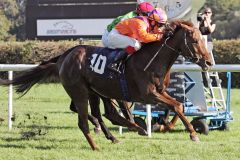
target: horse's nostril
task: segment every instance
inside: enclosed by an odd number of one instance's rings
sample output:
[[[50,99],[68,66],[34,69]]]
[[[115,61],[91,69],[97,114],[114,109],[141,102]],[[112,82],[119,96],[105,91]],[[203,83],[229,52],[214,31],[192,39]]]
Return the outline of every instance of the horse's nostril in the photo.
[[[210,63],[212,62],[206,61],[206,63],[208,66],[212,66],[214,64]]]

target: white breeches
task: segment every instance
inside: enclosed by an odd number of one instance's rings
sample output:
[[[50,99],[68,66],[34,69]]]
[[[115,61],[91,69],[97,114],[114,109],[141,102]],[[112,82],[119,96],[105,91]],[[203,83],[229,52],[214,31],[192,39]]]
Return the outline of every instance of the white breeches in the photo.
[[[102,40],[101,38],[103,46],[105,47],[109,46],[108,41],[108,37],[109,33],[107,29],[106,28],[102,36]]]
[[[141,43],[135,39],[121,34],[115,29],[113,28],[111,32],[110,33],[106,30],[102,37],[102,42],[104,46],[110,48],[114,49],[119,48],[125,49],[126,47],[130,46],[134,47],[134,48],[136,51],[140,49],[141,47]]]

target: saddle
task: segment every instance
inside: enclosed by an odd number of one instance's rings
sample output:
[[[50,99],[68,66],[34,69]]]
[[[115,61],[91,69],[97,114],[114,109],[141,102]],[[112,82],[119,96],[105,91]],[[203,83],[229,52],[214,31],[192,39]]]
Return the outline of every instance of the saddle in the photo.
[[[114,61],[115,57],[119,55],[123,50],[122,49],[118,49],[102,48],[98,48],[89,58],[90,62],[89,60],[90,71],[91,70],[97,74],[98,74],[101,76],[108,77],[112,78],[117,77],[118,73],[115,72],[109,69],[108,68],[107,66]],[[119,69],[121,73],[124,73],[125,63],[127,61],[123,61],[119,63]]]

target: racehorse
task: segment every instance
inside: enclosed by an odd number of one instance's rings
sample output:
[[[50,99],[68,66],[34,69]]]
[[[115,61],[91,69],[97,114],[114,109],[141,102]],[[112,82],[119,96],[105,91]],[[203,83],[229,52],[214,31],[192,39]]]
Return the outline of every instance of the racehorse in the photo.
[[[91,92],[97,93],[104,101],[107,106],[110,103],[109,98],[121,100],[126,100],[136,102],[140,102],[144,104],[161,104],[165,106],[169,109],[175,112],[175,114],[168,127],[172,128],[179,117],[189,132],[191,140],[196,141],[200,141],[193,127],[184,115],[182,104],[167,94],[166,89],[169,83],[170,77],[170,69],[176,59],[180,55],[199,65],[203,71],[207,71],[212,65],[212,60],[204,45],[200,31],[194,27],[192,23],[184,21],[172,21],[169,25],[170,30],[173,32],[173,36],[169,37],[164,40],[146,44],[139,51],[129,58],[125,64],[124,71],[125,87],[121,87],[122,84],[118,77],[112,78],[107,78],[99,75],[99,73],[104,73],[105,71],[107,58],[103,56],[97,56],[99,51],[99,47],[80,45],[71,50],[71,53],[62,55],[58,58],[57,63],[51,63],[50,61],[25,72],[22,77],[17,77],[3,84],[12,84],[17,86],[17,91],[22,92],[26,92],[36,83],[40,80],[52,76],[59,77],[64,88],[77,107],[78,115],[78,125],[93,150],[99,149],[90,134],[88,124],[88,98]],[[143,134],[144,130],[140,127],[132,124],[134,126]],[[101,65],[101,69],[98,73],[93,69],[98,69],[96,65]],[[118,117],[114,117],[116,121],[122,121]],[[100,57],[102,62],[98,63],[98,58]]]

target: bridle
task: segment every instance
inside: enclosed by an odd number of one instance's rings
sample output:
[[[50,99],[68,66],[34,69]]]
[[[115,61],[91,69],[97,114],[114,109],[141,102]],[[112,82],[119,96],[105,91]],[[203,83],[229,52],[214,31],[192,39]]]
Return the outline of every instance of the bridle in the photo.
[[[184,33],[184,43],[189,52],[191,56],[183,56],[190,61],[195,62],[193,63],[198,63],[200,60],[200,58],[196,56],[197,55],[193,53],[190,48],[188,42],[187,44],[186,30]]]
[[[182,52],[174,48],[167,44],[167,41],[171,38],[170,36],[166,38],[164,42],[160,47],[158,50],[151,59],[148,63],[144,68],[144,71],[146,71],[149,66],[150,66],[153,61],[157,56],[161,50],[164,46],[171,50],[180,55],[182,55]],[[186,59],[195,63],[198,63],[200,60],[200,58],[196,56],[195,57],[196,53],[195,55],[191,50],[187,41],[186,30],[184,33],[184,43],[190,54],[190,56],[186,56],[186,55],[184,56]]]
[[[200,60],[200,58],[196,56],[197,55],[193,53],[189,46],[189,42],[188,44],[187,39],[186,33],[187,34],[185,30],[184,35],[184,44],[190,54],[190,56],[185,55],[184,57],[188,60],[194,62],[194,63],[198,63]],[[171,37],[168,37],[165,41],[165,43],[164,43],[166,47],[167,47],[175,52],[176,52],[181,55],[182,55],[182,52],[175,49],[167,44],[166,41]],[[194,43],[193,41],[192,45]]]

